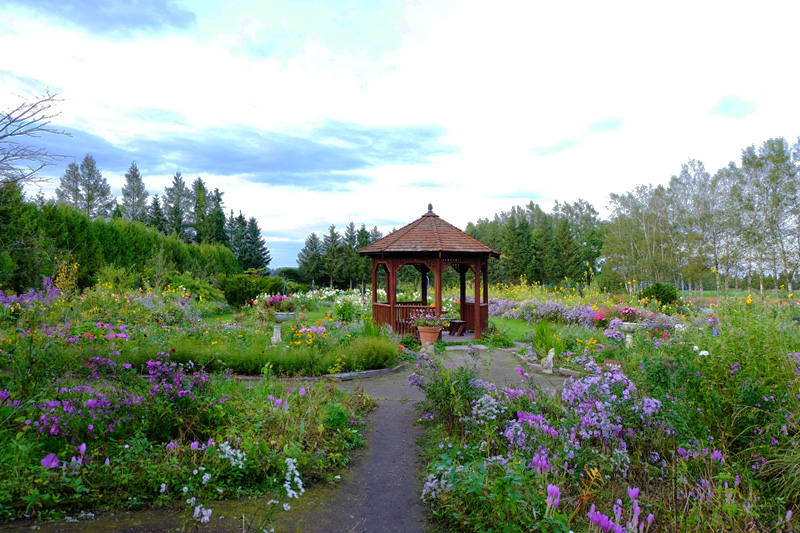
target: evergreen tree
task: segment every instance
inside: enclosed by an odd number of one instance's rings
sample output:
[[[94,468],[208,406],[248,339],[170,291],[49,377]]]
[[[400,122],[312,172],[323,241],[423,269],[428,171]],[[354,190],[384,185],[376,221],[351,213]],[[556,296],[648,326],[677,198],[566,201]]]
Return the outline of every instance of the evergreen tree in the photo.
[[[123,212],[121,208],[118,204],[115,204],[111,215],[111,219],[123,218]]]
[[[323,252],[322,259],[322,263],[323,271],[328,275],[330,286],[333,287],[335,282],[340,281],[342,276],[344,252],[343,245],[340,234],[336,230],[335,225],[332,224],[329,228],[329,233],[323,237],[322,248]]]
[[[176,233],[180,239],[186,241],[189,236],[187,229],[188,218],[192,203],[191,194],[184,181],[180,172],[176,172],[171,186],[165,188],[165,196],[163,199],[163,207],[167,220],[167,229],[168,233]]]
[[[211,207],[208,219],[210,242],[218,243],[229,247],[230,243],[226,229],[226,218],[224,213],[222,197],[224,193],[220,192],[216,187],[210,196],[210,203]]]
[[[116,203],[115,199],[111,194],[110,186],[97,168],[95,160],[91,155],[87,154],[82,162],[80,166],[80,171],[82,184],[85,194],[84,198],[85,202],[82,211],[92,220],[99,218],[108,219]]]
[[[128,170],[125,175],[126,182],[122,189],[122,205],[121,209],[125,220],[137,222],[147,222],[147,199],[149,194],[146,189],[136,163],[132,162]]]
[[[322,243],[314,231],[306,238],[303,249],[298,254],[297,259],[298,269],[307,281],[315,282],[321,278],[323,274],[322,269]]]
[[[160,200],[158,195],[154,195],[149,209],[148,218],[148,225],[156,229],[160,234],[167,234],[168,228],[168,222],[165,214],[161,206]]]
[[[532,258],[531,267],[528,271],[530,281],[539,281],[543,284],[554,284],[563,281],[557,265],[558,261],[558,254],[555,246],[554,231],[551,216],[545,215],[541,219],[532,236]]]
[[[255,269],[266,269],[271,261],[271,257],[255,218],[251,217],[246,224],[243,242],[243,248],[239,262],[244,270]]]
[[[209,193],[202,179],[199,177],[192,183],[192,196],[194,203],[190,222],[191,232],[195,242],[204,243],[212,242],[213,237],[212,234],[213,229],[210,224],[210,210]]]
[[[78,210],[93,220],[97,218],[109,218],[116,202],[111,193],[110,186],[97,168],[95,160],[91,155],[87,154],[79,167],[74,163],[70,163],[56,191],[56,195],[59,202],[74,208]]]
[[[530,282],[538,279],[537,266],[533,264],[532,235],[531,228],[526,215],[514,207],[503,230],[502,244],[503,243],[502,253],[503,269],[506,280],[518,281],[522,275],[527,275]]]
[[[357,279],[362,284],[362,292],[365,283],[371,283],[372,267],[372,261],[370,257],[365,257],[357,256],[357,260],[359,265]],[[363,223],[361,227],[358,231],[357,236],[358,243],[357,248],[360,249],[365,247],[371,243],[370,233]]]
[[[241,263],[244,252],[245,240],[247,221],[241,211],[238,216],[234,217],[232,209],[226,223],[226,229],[231,249],[236,257]]]
[[[573,238],[569,222],[564,217],[557,220],[554,232],[554,249],[556,256],[554,276],[561,283],[565,278],[573,282],[577,282],[582,280],[585,269],[584,264],[580,260],[578,248]]]
[[[350,290],[359,276],[359,257],[357,253],[358,247],[358,234],[354,222],[351,221],[347,226],[343,237],[342,258],[341,257],[343,274],[349,281]]]
[[[73,162],[69,164],[65,173],[60,179],[60,185],[56,190],[57,201],[62,204],[69,206],[75,209],[80,209],[83,202],[83,198],[80,171],[78,165]]]

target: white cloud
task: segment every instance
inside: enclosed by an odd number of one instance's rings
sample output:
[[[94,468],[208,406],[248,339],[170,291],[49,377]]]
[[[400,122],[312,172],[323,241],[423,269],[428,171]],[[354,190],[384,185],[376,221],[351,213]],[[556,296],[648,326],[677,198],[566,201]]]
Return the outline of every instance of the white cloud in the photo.
[[[64,125],[81,128],[114,143],[236,125],[302,135],[329,119],[371,126],[436,125],[447,130],[441,141],[458,147],[458,153],[434,158],[428,165],[387,166],[366,170],[375,183],[339,193],[252,184],[237,177],[203,175],[206,182],[225,191],[226,204],[256,218],[271,235],[323,233],[329,224],[397,220],[399,226],[423,214],[428,201],[441,216],[459,226],[525,202],[508,198],[516,191],[534,191],[534,201],[549,209],[555,199],[570,202],[583,197],[603,212],[610,192],[624,193],[638,183],[664,183],[691,157],[702,159],[710,172],[738,158],[740,149],[775,136],[798,137],[800,119],[790,58],[800,6],[796,3],[678,2],[659,4],[636,2],[505,2],[454,1],[427,3],[397,2],[347,13],[330,4],[319,4],[308,14],[290,3],[206,2],[197,7],[196,29],[118,39],[87,34],[74,26],[32,17],[25,11],[0,7],[0,49],[16,51],[0,61],[0,79],[5,87],[20,90],[23,78],[37,79],[62,93]],[[723,118],[710,113],[722,98],[732,96],[754,103],[753,113],[741,118]],[[588,135],[590,125],[612,118],[621,122],[620,128]],[[575,144],[552,155],[536,155],[533,148]],[[441,184],[440,188],[414,188],[414,182]],[[162,186],[170,177],[151,178]],[[106,174],[114,185],[122,178]],[[169,110],[171,119],[154,111]]]

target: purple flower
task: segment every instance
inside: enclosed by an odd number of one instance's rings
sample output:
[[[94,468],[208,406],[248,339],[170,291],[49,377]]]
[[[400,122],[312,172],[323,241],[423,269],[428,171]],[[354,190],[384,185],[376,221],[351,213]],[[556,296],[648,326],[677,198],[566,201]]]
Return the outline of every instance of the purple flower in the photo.
[[[721,463],[725,461],[724,460],[722,453],[718,450],[714,449],[712,453],[711,458],[713,460],[715,460]]]
[[[193,441],[190,445],[190,449],[193,450],[197,450],[199,447],[199,442],[197,441]]]
[[[166,445],[166,449],[169,450],[173,450],[178,448],[178,446],[176,442],[175,441],[171,441]]]
[[[45,458],[41,460],[41,465],[46,468],[57,468],[59,465],[59,458],[52,453],[50,453],[45,456]]]
[[[639,496],[640,490],[637,486],[633,488],[629,487],[627,490],[629,498],[632,500],[636,500]]]
[[[86,451],[86,444],[85,442],[81,444],[78,449],[80,454],[81,455],[85,455]]]
[[[548,497],[547,495],[546,501],[548,506],[552,506],[553,508],[557,508],[559,504],[560,493],[560,489],[556,485],[548,484],[547,491]]]

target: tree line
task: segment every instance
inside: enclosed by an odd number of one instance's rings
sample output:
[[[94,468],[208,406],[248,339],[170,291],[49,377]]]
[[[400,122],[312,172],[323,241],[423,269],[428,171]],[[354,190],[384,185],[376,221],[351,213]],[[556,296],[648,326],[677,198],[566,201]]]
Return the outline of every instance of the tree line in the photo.
[[[257,269],[266,270],[271,260],[270,254],[255,218],[247,218],[240,212],[236,217],[233,211],[226,217],[222,198],[224,194],[217,188],[210,190],[201,177],[196,178],[189,188],[180,172],[176,172],[170,186],[166,187],[163,196],[153,195],[148,202],[150,196],[136,163],[132,162],[125,176],[125,181],[119,201],[111,193],[110,187],[100,171],[92,155],[87,153],[80,165],[70,162],[56,190],[56,202],[72,207],[92,220],[120,218],[130,222],[140,222],[164,235],[175,234],[180,241],[188,243],[209,244],[220,244],[230,248],[244,270]]]
[[[754,145],[742,149],[739,162],[731,162],[711,175],[700,160],[689,160],[666,186],[641,185],[626,194],[611,194],[611,214],[604,247],[605,270],[615,281],[626,283],[645,279],[671,282],[696,288],[702,287],[725,291],[731,288],[758,289],[762,297],[769,288],[778,292],[783,285],[790,293],[797,284],[797,275],[800,264],[800,139],[790,146],[783,137],[765,140],[758,148]]]

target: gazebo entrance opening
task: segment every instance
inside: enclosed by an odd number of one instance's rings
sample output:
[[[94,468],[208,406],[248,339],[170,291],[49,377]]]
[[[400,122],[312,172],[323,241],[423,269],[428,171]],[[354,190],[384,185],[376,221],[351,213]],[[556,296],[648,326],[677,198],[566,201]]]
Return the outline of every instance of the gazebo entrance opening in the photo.
[[[380,324],[390,324],[395,332],[402,334],[415,333],[411,318],[422,310],[429,312],[432,308],[438,316],[451,309],[442,309],[442,282],[444,272],[451,267],[459,273],[458,316],[468,330],[474,330],[476,339],[481,339],[481,332],[488,328],[488,257],[500,257],[499,253],[438,217],[429,205],[429,211],[419,219],[360,250],[359,254],[372,257],[372,290],[373,320]],[[420,298],[416,301],[398,301],[397,294],[398,283],[397,274],[406,265],[413,265],[420,274]],[[429,272],[433,274],[433,305],[428,305],[429,289],[427,281]],[[472,272],[473,284],[471,291],[467,291],[467,272]],[[379,285],[378,281],[385,272],[385,283]]]

